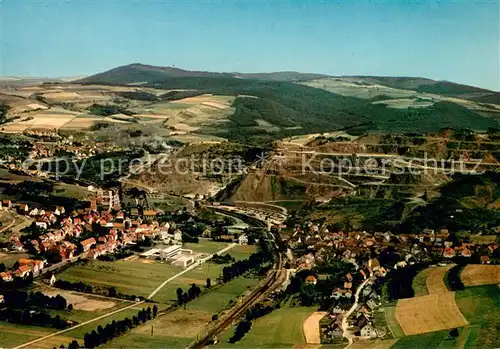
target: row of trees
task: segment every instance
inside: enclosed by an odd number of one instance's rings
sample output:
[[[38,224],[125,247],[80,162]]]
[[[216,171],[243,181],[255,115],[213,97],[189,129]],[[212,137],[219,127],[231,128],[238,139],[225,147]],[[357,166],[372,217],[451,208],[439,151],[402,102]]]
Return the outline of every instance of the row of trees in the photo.
[[[72,311],[72,305],[67,303],[66,299],[60,295],[57,295],[53,297],[44,294],[40,292],[29,293],[25,291],[19,290],[12,290],[4,292],[4,302],[7,307],[16,308],[26,308],[31,306],[52,308],[53,309],[64,310],[67,308]]]
[[[104,327],[100,325],[94,330],[84,335],[84,342],[82,347],[77,340],[73,340],[68,346],[68,349],[91,348],[95,348],[110,341],[111,340],[144,323],[157,317],[158,313],[158,309],[155,304],[152,308],[150,307],[141,310],[131,318],[127,317],[123,320],[113,321],[105,326]]]
[[[21,310],[19,309],[6,308],[0,312],[0,320],[15,323],[26,325],[38,326],[47,327],[52,327],[58,329],[63,329],[69,326],[68,322],[60,317],[59,315],[54,316],[54,317],[49,314],[43,312],[35,311],[28,309]]]

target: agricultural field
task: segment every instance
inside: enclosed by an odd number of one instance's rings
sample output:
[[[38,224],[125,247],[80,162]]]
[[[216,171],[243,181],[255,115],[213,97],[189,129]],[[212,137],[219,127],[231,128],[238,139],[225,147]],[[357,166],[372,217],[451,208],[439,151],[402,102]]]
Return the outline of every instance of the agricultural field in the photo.
[[[219,313],[230,306],[230,301],[235,301],[237,297],[243,295],[248,288],[256,284],[260,280],[253,278],[239,277],[226,284],[219,287],[214,287],[210,290],[204,290],[201,296],[187,304],[186,309],[180,308],[164,316],[157,318],[152,322],[134,329],[125,335],[114,340],[105,347],[110,348],[122,347],[131,348],[145,348],[186,347],[206,326],[211,320],[213,315]]]
[[[468,327],[459,328],[459,336],[455,338],[452,338],[447,330],[428,333],[417,335],[410,335],[400,339],[389,348],[394,349],[424,349],[431,348],[448,349],[463,348],[469,332]]]
[[[442,293],[448,292],[448,289],[444,281],[447,273],[454,265],[446,265],[448,266],[428,268],[426,284],[429,294],[433,294]]]
[[[54,346],[58,347],[62,344],[67,345],[74,339],[78,340],[81,344],[85,334],[95,329],[99,326],[104,326],[113,321],[121,320],[127,317],[131,318],[132,316],[137,315],[137,311],[151,305],[145,304],[137,304],[136,306],[111,315],[76,328],[70,330],[60,335],[45,339],[35,344],[35,348],[46,349],[52,349]],[[26,339],[20,343],[27,343]]]
[[[43,327],[22,325],[9,323],[8,322],[0,321],[0,342],[2,347],[10,348],[53,333],[58,330],[50,328]]]
[[[470,324],[470,328],[465,347],[468,348],[489,348],[500,347],[500,333],[498,330],[500,327],[500,288],[496,285],[485,285],[483,286],[468,287],[464,290],[456,292],[455,300],[458,307]]]
[[[306,344],[302,326],[304,322],[317,308],[312,307],[285,307],[275,310],[269,314],[253,321],[252,327],[248,333],[239,342],[232,344],[228,343],[229,338],[234,334],[234,326],[220,335],[220,343],[217,347],[226,348],[289,348],[295,346],[301,346]]]
[[[103,346],[105,348],[152,348],[185,348],[207,324],[211,319],[211,314],[194,310],[187,309],[187,310],[180,309],[175,311],[136,328],[124,335]]]
[[[467,265],[462,271],[460,277],[465,286],[475,286],[491,284],[500,284],[500,265]]]
[[[395,316],[406,336],[413,335],[460,327],[468,325],[468,323],[460,311],[455,302],[455,296],[454,292],[447,292],[443,293],[431,294],[430,295],[406,299],[400,299],[396,307],[396,312]]]
[[[183,271],[184,269],[153,260],[133,257],[125,260],[110,262],[97,260],[73,266],[60,273],[57,277],[64,280],[74,282],[80,281],[94,286],[109,287],[115,287],[118,292],[125,294],[146,297],[164,281]],[[193,283],[204,286],[208,277],[214,286],[223,266],[207,262],[173,279],[160,290],[154,297],[155,301],[166,303],[176,300],[176,291],[177,287],[187,288]],[[206,255],[214,253],[224,248],[228,244],[200,239],[200,244],[185,244],[184,248],[191,249],[196,253],[201,253]],[[252,253],[256,251],[254,246],[237,246],[227,252],[237,259],[247,258]]]

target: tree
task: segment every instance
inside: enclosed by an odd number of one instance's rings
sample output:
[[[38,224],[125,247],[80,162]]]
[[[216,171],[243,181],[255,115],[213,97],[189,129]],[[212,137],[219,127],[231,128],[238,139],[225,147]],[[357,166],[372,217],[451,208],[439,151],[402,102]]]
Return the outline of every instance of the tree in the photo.
[[[211,286],[211,279],[209,278],[207,278],[205,287],[208,288],[212,287]]]
[[[6,120],[10,106],[4,103],[1,103],[0,106],[0,123],[4,123]]]
[[[453,338],[457,338],[459,336],[459,332],[457,328],[455,328],[449,331],[449,335]]]
[[[69,304],[67,308],[70,312],[71,311],[73,310],[73,305],[71,304]]]
[[[68,346],[68,349],[79,349],[80,347],[80,346],[77,340],[73,340]]]
[[[0,272],[5,272],[6,268],[4,263],[0,263]]]
[[[153,318],[157,318],[156,317],[158,313],[158,308],[155,304],[152,309],[152,312]]]
[[[117,292],[115,288],[116,287],[111,287],[110,289],[109,287],[108,296],[111,297],[115,297],[117,296]]]
[[[180,305],[182,305],[183,301],[183,299],[184,291],[179,287],[176,291],[178,303]]]

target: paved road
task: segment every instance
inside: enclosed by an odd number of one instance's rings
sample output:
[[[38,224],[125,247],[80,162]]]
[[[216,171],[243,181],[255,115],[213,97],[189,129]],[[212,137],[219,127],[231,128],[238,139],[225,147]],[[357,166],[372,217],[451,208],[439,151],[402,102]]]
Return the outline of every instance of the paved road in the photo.
[[[360,294],[362,290],[370,280],[370,278],[368,278],[360,285],[358,287],[355,294],[355,301],[351,308],[345,313],[342,319],[342,326],[341,326],[345,337],[348,339],[349,343],[345,348],[349,347],[353,343],[352,334],[348,332],[347,331],[348,325],[347,321],[349,316],[354,312],[358,305],[359,297]]]

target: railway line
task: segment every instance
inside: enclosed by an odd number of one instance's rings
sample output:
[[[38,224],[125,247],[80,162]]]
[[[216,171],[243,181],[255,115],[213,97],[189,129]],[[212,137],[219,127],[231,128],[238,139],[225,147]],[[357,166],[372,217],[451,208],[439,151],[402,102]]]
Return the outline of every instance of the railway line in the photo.
[[[227,315],[217,322],[203,334],[201,338],[198,339],[187,347],[187,349],[191,349],[202,348],[211,344],[211,340],[232,324],[232,323],[238,319],[252,306],[264,298],[279,286],[283,280],[282,279],[286,276],[286,272],[283,266],[283,256],[279,253],[275,268],[271,273],[257,288],[252,291],[252,293],[244,298],[241,303],[232,308]]]

